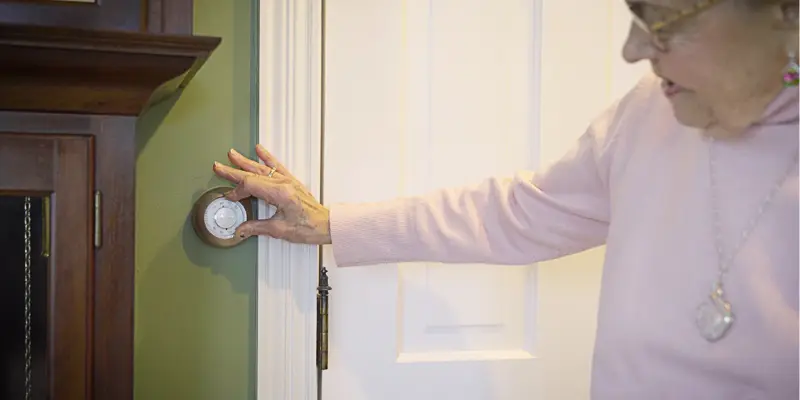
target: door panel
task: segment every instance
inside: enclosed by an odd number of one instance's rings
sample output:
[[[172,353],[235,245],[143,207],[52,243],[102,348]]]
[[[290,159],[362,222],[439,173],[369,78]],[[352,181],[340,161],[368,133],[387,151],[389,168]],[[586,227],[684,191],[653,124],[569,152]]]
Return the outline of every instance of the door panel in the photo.
[[[437,188],[470,184],[495,175],[512,175],[516,170],[533,168],[538,162],[537,122],[531,110],[536,109],[533,21],[534,1],[457,1],[381,2],[347,1],[327,5],[324,199],[326,203],[384,200],[399,196],[421,194]],[[411,263],[363,268],[331,268],[330,278],[333,288],[330,299],[330,364],[322,382],[323,398],[337,400],[513,399],[535,398],[541,361],[536,356],[536,275],[534,266],[448,265],[434,263]],[[327,257],[326,266],[335,261]]]
[[[399,344],[398,362],[428,362],[482,360],[533,359],[533,331],[535,312],[532,295],[535,288],[535,270],[531,267],[520,267],[475,265],[403,264],[399,271],[398,281],[401,316],[400,320],[402,339]]]
[[[90,137],[0,133],[0,197],[4,197],[3,205],[19,216],[19,210],[12,210],[18,205],[20,196],[31,196],[32,204],[48,204],[37,209],[42,216],[39,239],[49,250],[49,258],[33,266],[32,276],[46,273],[46,280],[34,280],[30,292],[42,294],[44,298],[31,298],[36,305],[44,299],[47,324],[31,333],[36,337],[46,336],[46,361],[47,381],[45,391],[39,391],[34,399],[89,399],[90,376],[89,372],[92,277],[93,254],[91,236],[92,212],[92,140]],[[16,257],[14,262],[6,261],[0,270],[12,276],[19,275],[20,265]],[[19,236],[15,236],[3,245],[12,251],[19,250]]]

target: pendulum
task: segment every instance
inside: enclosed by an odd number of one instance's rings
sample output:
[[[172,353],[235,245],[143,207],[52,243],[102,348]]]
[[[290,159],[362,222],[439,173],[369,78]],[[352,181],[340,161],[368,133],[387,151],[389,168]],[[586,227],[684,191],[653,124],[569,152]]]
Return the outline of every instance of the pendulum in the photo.
[[[32,262],[31,245],[31,197],[24,197],[24,293],[25,297],[24,302],[24,358],[25,362],[24,367],[24,400],[31,400],[32,396],[32,350],[31,346],[32,342],[31,329],[31,266]]]
[[[715,342],[724,337],[731,327],[734,321],[734,316],[732,312],[730,303],[725,300],[724,296],[724,292],[720,283],[717,283],[708,300],[700,304],[697,308],[696,321],[696,325],[702,337],[711,342]]]

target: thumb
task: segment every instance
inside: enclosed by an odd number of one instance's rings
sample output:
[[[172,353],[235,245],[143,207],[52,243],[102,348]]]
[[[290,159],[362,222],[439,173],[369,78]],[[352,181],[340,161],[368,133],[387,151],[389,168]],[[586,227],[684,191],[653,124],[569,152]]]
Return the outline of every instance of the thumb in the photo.
[[[264,235],[280,239],[283,234],[286,230],[285,221],[270,219],[266,219],[264,220],[252,220],[242,223],[236,230],[236,235],[244,239],[253,236]]]

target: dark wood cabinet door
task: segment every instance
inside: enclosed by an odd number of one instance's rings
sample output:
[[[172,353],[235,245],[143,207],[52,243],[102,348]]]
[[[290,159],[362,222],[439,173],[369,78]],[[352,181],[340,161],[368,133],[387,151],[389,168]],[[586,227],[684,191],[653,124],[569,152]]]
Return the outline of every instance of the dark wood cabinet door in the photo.
[[[23,134],[0,132],[0,210],[7,218],[6,228],[15,227],[17,234],[0,229],[4,258],[0,258],[0,280],[5,287],[12,287],[24,266],[20,262],[19,236],[24,235],[14,217],[23,215],[18,208],[20,204],[35,205],[33,212],[24,212],[30,219],[25,230],[35,244],[31,246],[32,262],[25,266],[34,269],[27,272],[25,296],[35,296],[31,299],[9,300],[12,305],[27,304],[26,329],[39,329],[26,333],[24,342],[7,341],[0,362],[0,389],[5,391],[0,397],[14,395],[26,386],[26,374],[31,377],[35,399],[67,400],[92,399],[91,386],[93,272],[93,141],[93,136],[74,136]],[[1,303],[3,316],[19,315],[20,311]],[[24,365],[33,357],[32,372]],[[42,338],[43,343],[39,346],[36,338]],[[8,331],[20,330],[10,325]],[[20,348],[25,357],[18,357]],[[36,350],[43,348],[42,355]]]

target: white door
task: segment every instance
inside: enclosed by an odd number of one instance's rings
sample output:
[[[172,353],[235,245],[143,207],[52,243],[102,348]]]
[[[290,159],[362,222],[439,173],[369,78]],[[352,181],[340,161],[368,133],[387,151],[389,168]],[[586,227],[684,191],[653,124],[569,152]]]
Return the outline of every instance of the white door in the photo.
[[[520,169],[533,169],[560,156],[584,130],[590,119],[635,82],[638,73],[622,65],[619,49],[628,24],[622,0],[537,3],[533,0],[339,0],[326,2],[326,82],[323,198],[325,203],[376,201],[423,193],[441,187],[474,183],[493,175],[509,175]],[[335,267],[328,248],[323,261],[330,271],[330,340],[329,369],[323,374],[322,393],[325,400],[457,400],[587,399],[602,255],[600,249],[538,266],[447,265],[424,263],[346,268]]]

